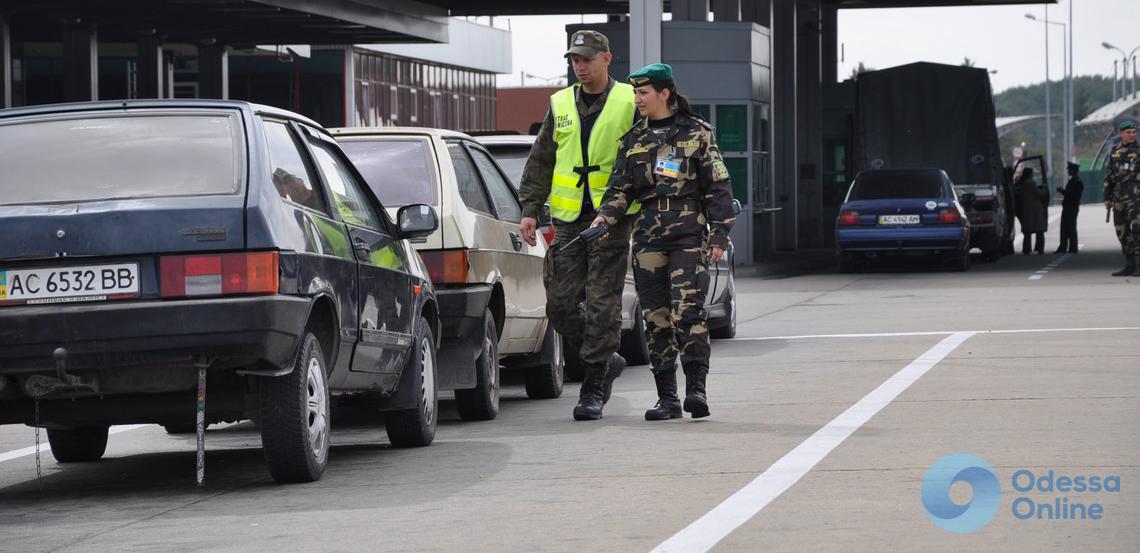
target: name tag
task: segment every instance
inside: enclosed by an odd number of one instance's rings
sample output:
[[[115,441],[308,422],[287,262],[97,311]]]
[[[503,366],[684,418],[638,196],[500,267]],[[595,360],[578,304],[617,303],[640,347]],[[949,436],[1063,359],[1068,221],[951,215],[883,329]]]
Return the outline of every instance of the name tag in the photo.
[[[659,159],[656,164],[654,173],[665,177],[676,178],[679,172],[680,162],[669,159]]]
[[[689,148],[696,148],[700,146],[700,140],[689,140],[687,141],[681,141],[677,142],[676,147],[680,149]]]

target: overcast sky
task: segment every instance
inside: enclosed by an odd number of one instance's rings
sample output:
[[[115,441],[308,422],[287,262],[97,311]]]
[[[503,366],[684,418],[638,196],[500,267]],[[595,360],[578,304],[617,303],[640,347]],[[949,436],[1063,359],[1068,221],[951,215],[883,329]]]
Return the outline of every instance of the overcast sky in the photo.
[[[989,7],[856,10],[841,10],[839,17],[839,41],[843,46],[844,61],[839,64],[839,76],[844,77],[861,61],[867,66],[883,68],[921,60],[958,64],[967,56],[981,66],[998,71],[990,77],[996,91],[1045,79],[1045,29],[1049,28],[1050,78],[1060,79],[1063,74],[1062,43],[1065,37],[1061,27],[1027,20],[1024,15],[1031,12],[1043,20],[1047,8],[1039,5]],[[1048,19],[1068,24],[1070,1],[1074,2],[1073,11],[1075,75],[1099,74],[1111,76],[1113,60],[1121,57],[1121,53],[1104,49],[1100,44],[1106,40],[1127,52],[1140,45],[1140,0],[1060,0],[1058,4],[1048,6]],[[543,77],[556,77],[565,73],[562,58],[567,39],[564,28],[567,23],[604,21],[601,15],[579,16],[532,16],[495,19],[495,27],[506,28],[509,24],[513,35],[513,74],[499,76],[499,86],[520,86],[520,70]],[[543,80],[527,79],[527,85],[541,84]]]

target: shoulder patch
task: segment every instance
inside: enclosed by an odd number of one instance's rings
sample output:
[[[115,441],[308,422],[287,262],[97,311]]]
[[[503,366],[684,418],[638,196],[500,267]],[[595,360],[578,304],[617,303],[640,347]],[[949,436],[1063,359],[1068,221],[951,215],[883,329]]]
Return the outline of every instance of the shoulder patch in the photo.
[[[712,174],[713,180],[720,181],[728,179],[729,175],[727,168],[722,160],[718,160],[713,163],[713,172]]]

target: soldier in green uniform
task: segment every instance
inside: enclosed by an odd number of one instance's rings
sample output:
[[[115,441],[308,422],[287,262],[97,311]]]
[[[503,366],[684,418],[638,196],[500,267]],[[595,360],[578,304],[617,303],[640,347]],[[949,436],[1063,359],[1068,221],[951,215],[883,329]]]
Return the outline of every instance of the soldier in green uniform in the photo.
[[[579,82],[552,95],[550,107],[532,148],[521,179],[520,192],[524,213],[519,229],[525,241],[535,245],[537,221],[548,202],[556,236],[544,262],[544,280],[547,296],[546,313],[564,340],[567,357],[582,363],[583,379],[578,403],[572,412],[575,420],[600,420],[603,406],[610,396],[613,380],[621,374],[626,362],[616,352],[620,343],[621,297],[629,252],[629,224],[618,224],[610,230],[614,240],[589,242],[579,241],[560,252],[561,246],[589,227],[606,188],[622,136],[636,118],[632,86],[614,81],[607,72],[612,58],[607,37],[589,30],[574,33],[567,54]]]
[[[1121,244],[1126,263],[1124,268],[1112,274],[1114,276],[1140,276],[1140,145],[1136,141],[1137,121],[1133,119],[1127,119],[1119,124],[1120,143],[1114,147],[1109,155],[1104,184],[1105,208],[1112,210],[1116,233]]]
[[[622,146],[600,211],[593,224],[619,225],[625,219],[633,219],[633,263],[637,292],[643,310],[653,372],[659,398],[656,406],[646,411],[645,420],[664,420],[682,417],[682,405],[677,393],[676,364],[679,357],[686,379],[686,395],[683,407],[694,418],[709,416],[706,388],[710,349],[704,300],[709,283],[708,264],[717,262],[725,254],[734,217],[730,180],[710,125],[694,113],[686,98],[677,93],[670,65],[653,63],[628,76],[634,88],[637,107],[644,119],[622,138]],[[643,209],[635,216],[626,216],[627,206],[639,200]]]

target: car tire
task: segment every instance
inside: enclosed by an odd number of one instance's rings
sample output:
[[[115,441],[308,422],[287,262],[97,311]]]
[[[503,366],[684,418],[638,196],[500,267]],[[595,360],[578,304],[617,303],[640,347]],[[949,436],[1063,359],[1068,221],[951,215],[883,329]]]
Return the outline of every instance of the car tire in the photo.
[[[716,339],[733,339],[736,335],[737,318],[736,307],[736,300],[734,291],[730,291],[725,302],[726,315],[729,321],[727,325],[710,330],[710,337]]]
[[[463,420],[491,420],[497,417],[500,404],[500,374],[498,354],[498,334],[492,313],[488,308],[483,315],[484,329],[482,339],[483,344],[479,356],[476,360],[476,388],[455,391],[458,413]]]
[[[47,435],[53,456],[59,463],[92,462],[101,459],[105,452],[110,427],[104,426],[96,427],[85,427],[70,429],[47,429]]]
[[[982,251],[982,259],[987,262],[996,262],[1001,257],[1003,248],[1002,239],[997,236],[996,232],[988,234],[980,240],[980,248]]]
[[[171,423],[162,425],[167,434],[172,435],[196,434],[197,430],[196,423]],[[203,427],[208,428],[209,424],[207,422]]]
[[[964,272],[969,270],[971,262],[969,250],[964,251],[960,252],[954,257],[952,266],[953,270],[960,272]]]
[[[418,321],[415,334],[417,341],[402,378],[413,378],[413,389],[418,391],[415,408],[388,412],[385,417],[386,432],[392,445],[398,447],[422,447],[430,445],[434,439],[438,417],[437,364],[437,354],[434,336],[429,323],[422,318]]]
[[[635,302],[633,310],[633,327],[627,332],[622,334],[619,349],[619,353],[626,359],[628,366],[645,365],[650,363],[648,345],[646,341],[644,316],[639,302]]]
[[[326,361],[319,341],[310,330],[303,336],[293,369],[288,375],[262,379],[259,396],[259,408],[263,449],[268,469],[274,480],[280,483],[293,482],[309,482],[319,480],[328,462],[330,423],[329,389],[327,383]]]
[[[554,329],[549,323],[544,337],[541,355],[542,363],[525,369],[525,388],[529,399],[553,399],[559,397],[563,391],[565,360],[561,336]]]

